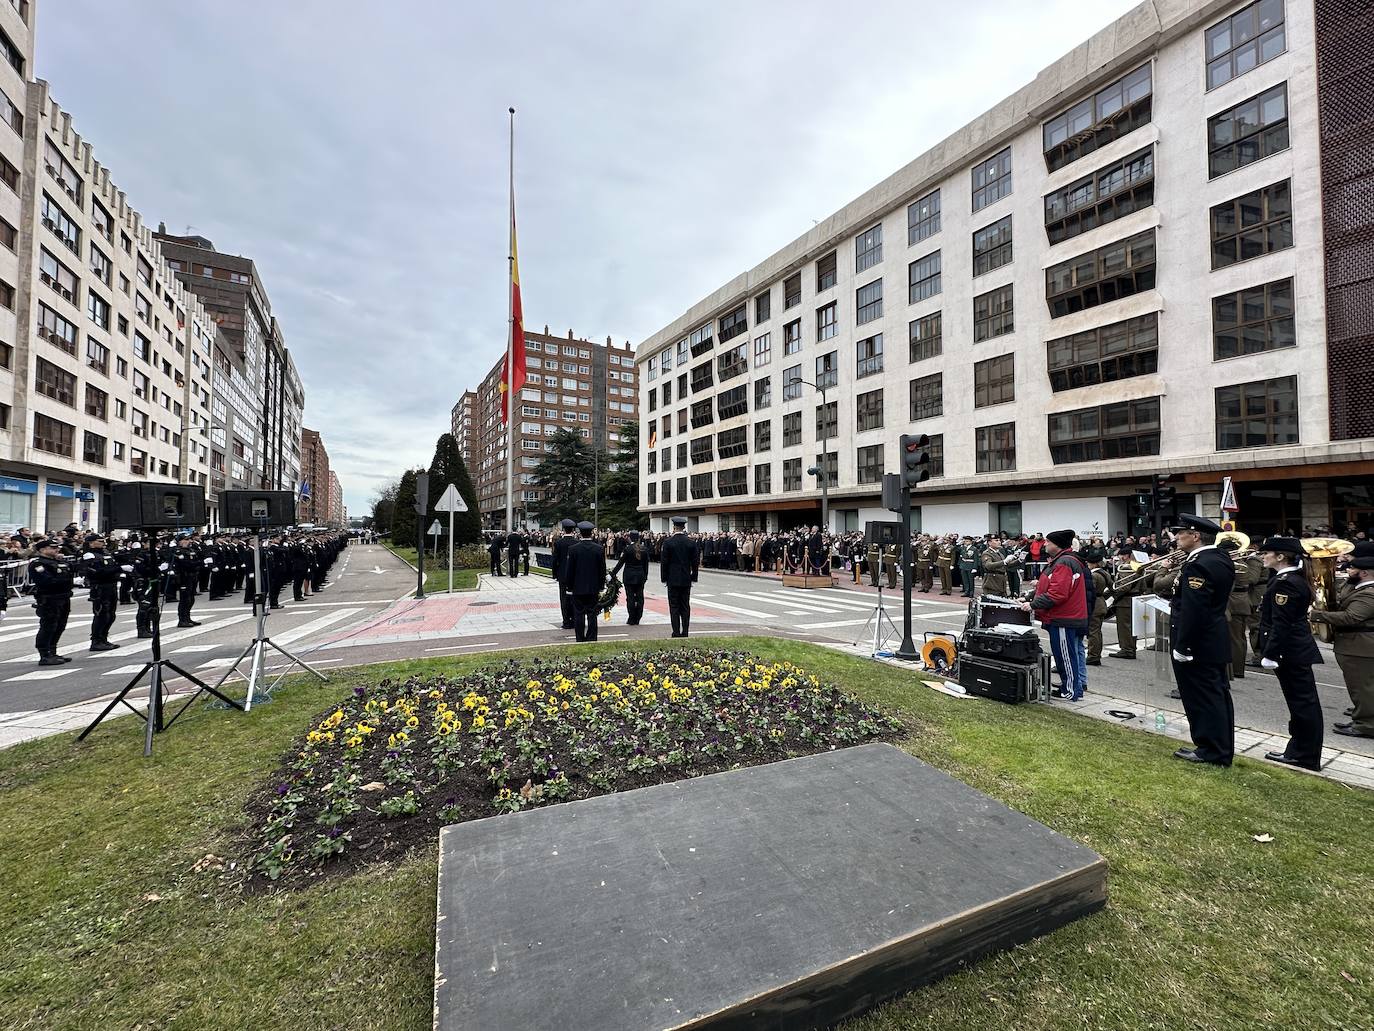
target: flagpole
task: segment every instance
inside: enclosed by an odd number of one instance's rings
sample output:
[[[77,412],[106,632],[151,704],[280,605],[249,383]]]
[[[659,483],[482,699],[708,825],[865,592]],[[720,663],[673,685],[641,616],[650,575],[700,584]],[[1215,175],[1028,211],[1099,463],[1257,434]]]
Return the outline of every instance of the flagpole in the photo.
[[[507,533],[514,532],[513,465],[516,421],[514,411],[514,345],[513,328],[514,324],[513,305],[514,279],[514,188],[513,165],[514,127],[515,110],[512,106],[509,110],[510,125],[509,140],[509,221],[507,294],[508,298],[508,336],[506,360],[507,451],[505,524]]]

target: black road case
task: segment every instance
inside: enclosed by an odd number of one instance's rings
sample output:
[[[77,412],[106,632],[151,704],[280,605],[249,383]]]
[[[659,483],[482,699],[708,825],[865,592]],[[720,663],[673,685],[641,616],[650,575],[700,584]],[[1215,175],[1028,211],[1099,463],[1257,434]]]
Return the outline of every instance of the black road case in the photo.
[[[1039,637],[1036,633],[1023,634],[998,632],[990,629],[969,629],[962,634],[961,648],[964,654],[977,657],[997,659],[1006,662],[1028,664],[1037,663],[1042,651]]]
[[[959,660],[959,683],[969,694],[1014,704],[1043,700],[1048,697],[1047,656],[1041,656],[1039,661],[1030,664],[1009,662],[966,654]]]

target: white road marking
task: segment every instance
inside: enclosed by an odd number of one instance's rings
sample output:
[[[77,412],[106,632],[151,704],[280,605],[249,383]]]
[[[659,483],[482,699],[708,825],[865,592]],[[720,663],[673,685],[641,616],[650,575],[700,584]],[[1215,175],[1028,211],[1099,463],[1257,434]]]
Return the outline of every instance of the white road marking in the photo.
[[[203,644],[201,645],[194,645],[176,649],[175,654],[186,654],[202,652],[214,649],[218,645],[210,644]]]
[[[345,608],[316,618],[282,635],[271,635],[274,642],[283,646],[307,636],[361,611],[356,608]]]
[[[59,669],[40,669],[12,677],[6,678],[6,682],[48,680],[63,676],[75,672],[79,672],[79,668],[67,667]]]
[[[708,607],[753,617],[767,621],[774,620],[778,617],[778,613],[767,613],[752,609],[729,605],[718,601],[711,601]]]
[[[842,611],[842,609],[825,606],[808,598],[802,599],[795,591],[784,596],[787,604],[795,606],[803,603],[803,601],[810,603],[810,611],[834,613]],[[771,593],[757,592],[726,592],[727,596],[736,597],[763,603],[779,605],[784,603],[774,598]]]
[[[862,626],[870,621],[867,619],[856,619],[852,620],[845,620],[799,624],[799,626],[811,629],[824,629],[854,626]]]
[[[477,642],[460,645],[454,645],[439,647],[426,648],[425,652],[431,652],[448,651],[493,646],[499,643],[494,641],[488,641],[484,642]]]
[[[147,664],[131,664],[105,671],[101,674],[104,676],[127,675],[137,673],[144,669]]]

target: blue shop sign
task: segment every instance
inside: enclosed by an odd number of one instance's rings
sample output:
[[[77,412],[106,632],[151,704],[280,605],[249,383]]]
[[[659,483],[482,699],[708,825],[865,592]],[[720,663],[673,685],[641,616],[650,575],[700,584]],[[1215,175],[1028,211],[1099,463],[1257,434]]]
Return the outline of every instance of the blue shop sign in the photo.
[[[74,497],[74,489],[70,486],[62,485],[49,482],[46,486],[46,496],[70,499]]]
[[[22,479],[6,476],[0,476],[0,491],[20,493],[33,495],[37,495],[37,482],[33,480]]]
[[[74,494],[76,500],[83,502],[91,502],[95,500],[95,495],[93,491],[89,490],[77,490]]]

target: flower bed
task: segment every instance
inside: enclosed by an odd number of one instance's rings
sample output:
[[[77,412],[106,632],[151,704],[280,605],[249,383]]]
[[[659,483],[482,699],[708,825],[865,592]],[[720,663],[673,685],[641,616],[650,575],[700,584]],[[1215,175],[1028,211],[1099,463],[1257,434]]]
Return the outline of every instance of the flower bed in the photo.
[[[271,780],[249,803],[251,868],[258,880],[296,879],[398,856],[413,844],[431,839],[442,825],[802,755],[865,741],[897,737],[901,725],[791,663],[765,663],[745,653],[689,650],[655,654],[624,653],[598,662],[513,663],[456,680],[419,678],[356,689],[351,698],[322,714]]]

